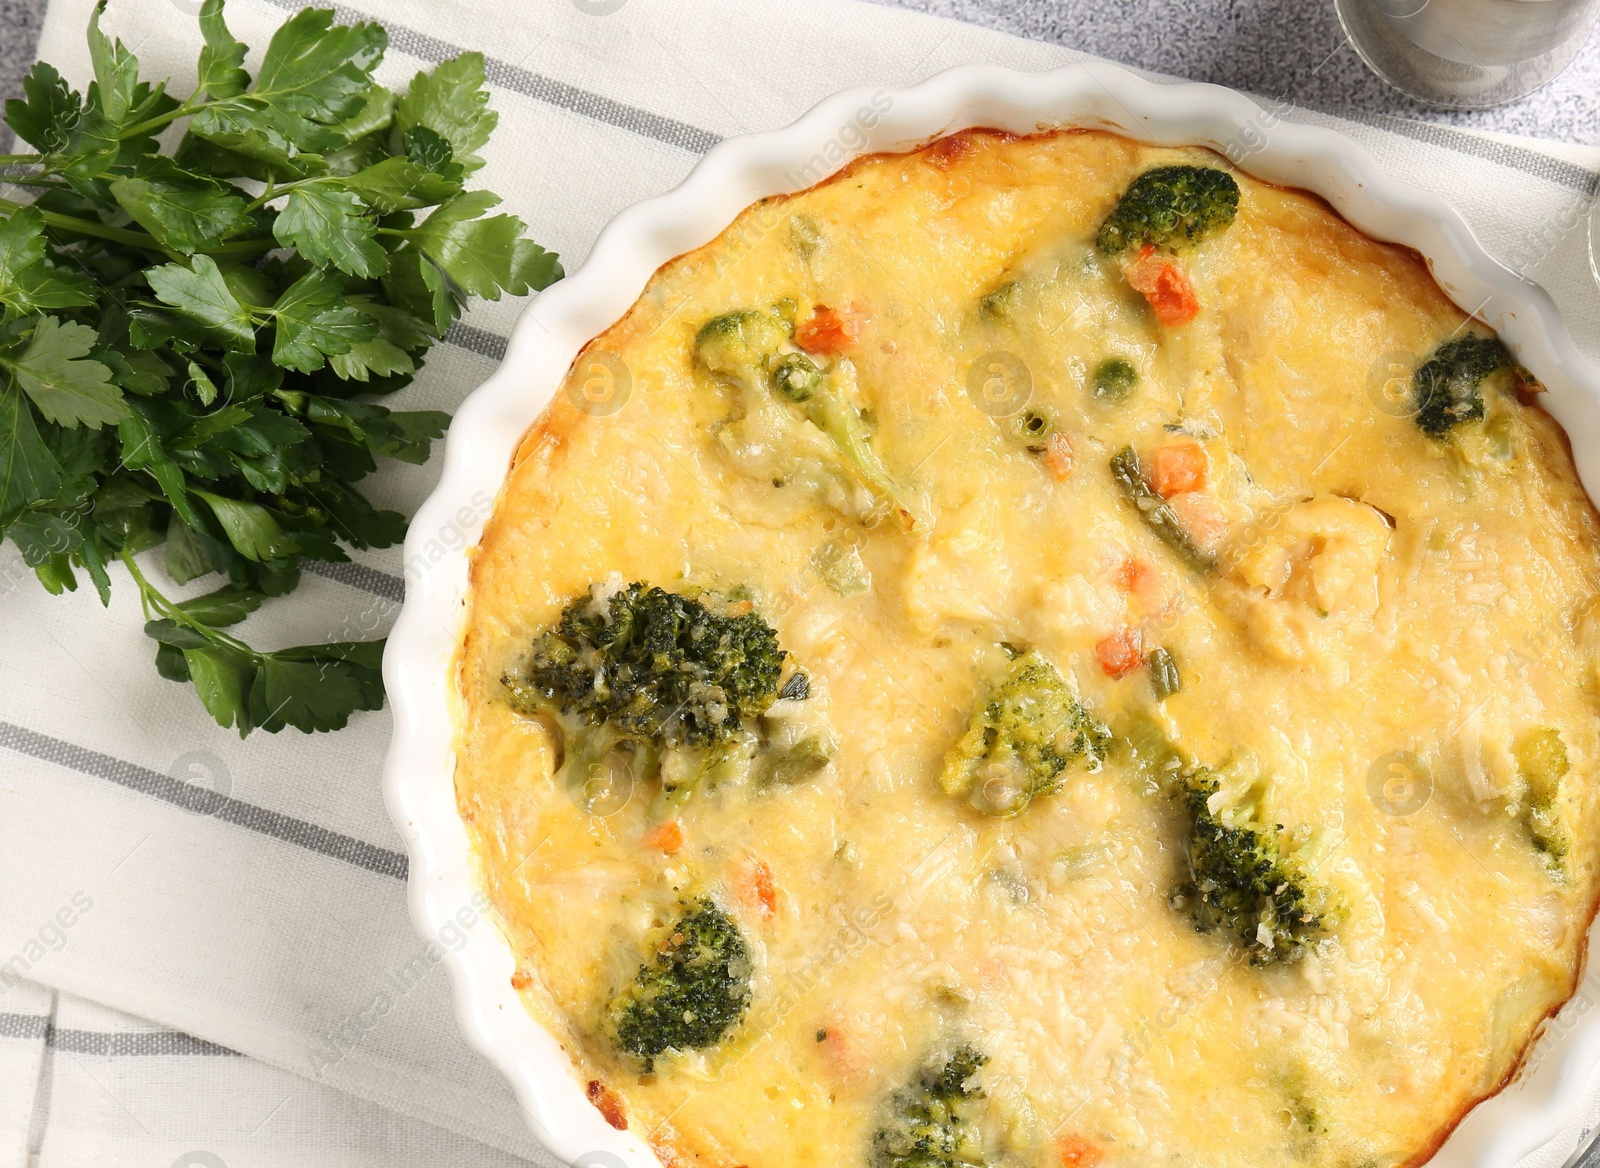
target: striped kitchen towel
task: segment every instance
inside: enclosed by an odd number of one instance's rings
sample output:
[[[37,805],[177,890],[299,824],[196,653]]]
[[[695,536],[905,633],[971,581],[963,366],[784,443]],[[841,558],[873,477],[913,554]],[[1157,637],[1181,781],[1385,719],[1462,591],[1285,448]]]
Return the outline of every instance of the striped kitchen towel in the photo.
[[[0,1165],[46,1168],[128,1166],[176,1168],[527,1168],[529,1161],[178,1031],[148,1023],[66,994],[30,987],[8,994],[0,1024]]]
[[[439,955],[461,936],[417,937],[405,915],[405,861],[381,803],[379,770],[390,726],[388,713],[359,715],[337,735],[232,737],[210,722],[189,690],[157,679],[133,589],[118,577],[108,613],[90,592],[47,597],[8,545],[0,556],[0,1053],[23,1061],[0,1065],[0,1154],[21,1165],[31,1135],[10,1104],[41,1089],[40,1066],[74,1064],[57,1082],[52,1116],[78,1124],[94,1109],[130,1142],[99,1145],[45,1133],[46,1163],[212,1164],[409,1163],[374,1134],[376,1109],[334,1108],[321,1093],[331,1087],[544,1164],[507,1086],[458,1039]],[[606,220],[623,206],[672,186],[721,137],[785,124],[830,91],[853,84],[906,85],[950,65],[978,61],[1042,70],[1075,59],[1063,49],[847,0],[358,0],[340,16],[370,15],[389,26],[391,51],[379,77],[391,85],[467,47],[485,50],[500,121],[482,178],[572,270]],[[1589,276],[1582,222],[1600,170],[1600,149],[1550,146],[1392,120],[1349,123],[1268,102],[1269,116],[1335,125],[1363,143],[1391,173],[1451,197],[1500,259],[1551,289],[1581,345],[1600,361],[1600,293]],[[268,605],[245,629],[251,642],[284,644],[382,635],[398,608],[408,570],[397,549],[314,570],[293,603]],[[397,404],[450,410],[493,370],[520,303],[478,304]],[[193,79],[198,0],[113,0],[105,24],[144,60],[146,75]],[[93,0],[53,0],[39,53],[81,86],[90,74],[82,33]],[[171,1039],[83,1037],[117,1031],[78,999],[105,1004],[193,1036],[203,1054],[160,1053]],[[376,503],[411,512],[434,483],[436,468],[393,464],[371,480]],[[299,0],[229,0],[229,19],[243,40],[259,47]],[[348,1125],[301,1155],[276,1142],[287,1128],[311,1132],[315,1113]],[[178,1117],[204,1110],[211,1134],[206,1157],[191,1158]],[[153,1051],[137,1075],[108,1052],[120,1041]],[[275,1118],[267,1112],[299,1083],[303,1096]],[[1549,1149],[1531,1168],[1559,1164],[1570,1144]],[[443,545],[462,540],[459,528],[429,533]]]

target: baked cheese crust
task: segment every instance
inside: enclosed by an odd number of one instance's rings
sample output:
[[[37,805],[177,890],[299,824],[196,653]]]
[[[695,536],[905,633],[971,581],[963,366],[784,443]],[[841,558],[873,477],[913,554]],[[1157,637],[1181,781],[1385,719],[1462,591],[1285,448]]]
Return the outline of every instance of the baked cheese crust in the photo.
[[[1322,1165],[1367,1168],[1424,1161],[1469,1107],[1507,1082],[1540,1024],[1573,992],[1596,899],[1596,522],[1558,427],[1531,402],[1538,385],[1504,362],[1464,380],[1429,357],[1503,351],[1441,293],[1417,254],[1363,237],[1315,197],[1252,180],[1206,150],[1153,148],[1100,132],[1005,136],[975,130],[907,155],[866,157],[818,188],[752,206],[718,240],[663,267],[628,314],[593,342],[520,449],[473,562],[469,621],[459,663],[458,802],[530,1010],[564,1045],[605,1118],[650,1140],[664,1161],[712,1165]],[[511,699],[535,643],[574,604],[601,618],[620,585],[637,581],[766,623],[810,690],[742,723],[743,761],[689,783],[674,760],[611,759],[600,786],[570,781],[571,725]],[[644,1056],[618,1036],[618,1004],[700,905],[715,907],[743,939],[733,1020],[707,1045]],[[1238,212],[1205,238],[1108,252],[1101,229],[1140,174],[1177,165],[1233,174]],[[1005,686],[1036,663],[1079,729],[1053,742],[1068,762],[1031,788],[1026,751],[995,761]],[[706,328],[727,314],[766,336],[841,414],[740,382]],[[1274,858],[1244,930],[1205,865],[1242,840]],[[819,745],[813,762],[773,781],[761,758],[781,735]],[[889,485],[842,455],[835,421],[865,442]],[[1416,409],[1427,385],[1448,395],[1443,422]]]

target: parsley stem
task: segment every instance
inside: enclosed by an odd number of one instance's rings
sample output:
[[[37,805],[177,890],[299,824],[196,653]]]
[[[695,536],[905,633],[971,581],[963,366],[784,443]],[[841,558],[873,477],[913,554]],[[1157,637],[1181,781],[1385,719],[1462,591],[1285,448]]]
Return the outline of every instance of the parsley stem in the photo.
[[[132,126],[122,128],[118,133],[119,141],[147,134],[160,129],[180,118],[194,114],[208,104],[207,99],[196,102],[191,99],[170,112],[152,118]]]
[[[62,230],[121,243],[147,250],[158,252],[180,261],[182,256],[163,247],[151,236],[146,233],[119,228],[93,221],[49,211],[40,211],[46,225]],[[0,212],[14,213],[28,205],[0,197]]]
[[[44,156],[40,154],[0,154],[0,166],[41,164]]]
[[[188,258],[182,254],[164,247],[149,234],[48,211],[41,211],[42,218],[47,225],[61,230],[127,244],[139,248],[160,253],[177,262],[187,262]],[[252,256],[262,254],[280,246],[276,239],[268,237],[263,239],[240,240],[203,249],[206,254],[217,256]],[[0,212],[14,212],[28,205],[0,197]]]
[[[292,181],[278,186],[269,181],[267,188],[263,194],[248,204],[246,208],[247,213],[255,211],[292,190],[312,182],[325,181],[327,176],[323,175]]]
[[[262,254],[283,246],[274,238],[268,237],[259,239],[241,240],[209,247],[203,249],[204,254],[215,256],[249,256]]]
[[[233,649],[254,658],[259,657],[249,645],[196,620],[152,585],[141,571],[131,553],[124,549],[119,552],[120,558],[138,587],[147,618],[152,611],[192,630],[216,644]]]

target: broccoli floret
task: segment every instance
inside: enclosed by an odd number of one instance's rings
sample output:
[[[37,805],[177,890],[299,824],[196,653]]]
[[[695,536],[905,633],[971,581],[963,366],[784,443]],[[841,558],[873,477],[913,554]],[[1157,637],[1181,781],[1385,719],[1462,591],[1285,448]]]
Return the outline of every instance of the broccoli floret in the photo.
[[[1139,376],[1135,367],[1124,358],[1112,357],[1106,359],[1096,368],[1093,379],[1094,394],[1097,399],[1112,404],[1119,404],[1126,400],[1137,385]]]
[[[1114,482],[1137,511],[1143,522],[1187,564],[1197,572],[1208,572],[1216,565],[1216,557],[1198,546],[1173,509],[1145,480],[1138,457],[1131,447],[1126,447],[1111,459],[1110,468]]]
[[[1571,841],[1559,808],[1560,782],[1570,768],[1566,749],[1558,731],[1547,726],[1527,730],[1512,744],[1519,774],[1527,788],[1521,816],[1534,846],[1544,857],[1551,869],[1559,874],[1563,869]]]
[[[1333,913],[1315,908],[1309,882],[1294,863],[1281,855],[1277,827],[1233,821],[1210,809],[1210,800],[1220,787],[1213,774],[1203,768],[1190,775],[1181,791],[1191,822],[1185,846],[1191,878],[1173,890],[1172,907],[1190,914],[1199,932],[1222,931],[1234,935],[1247,951],[1251,964],[1259,966],[1299,960],[1333,922]]]
[[[1459,423],[1483,419],[1486,407],[1481,392],[1482,382],[1491,374],[1510,365],[1510,354],[1498,339],[1470,333],[1441,344],[1429,360],[1419,367],[1413,377],[1416,426],[1433,438],[1442,439]]]
[[[685,910],[648,962],[642,963],[632,983],[610,1003],[609,1015],[616,1047],[640,1059],[646,1072],[652,1071],[655,1059],[666,1052],[702,1049],[716,1044],[742,1018],[751,998],[751,964],[747,945],[735,922],[704,896],[686,903]]]
[[[661,751],[675,747],[717,747],[729,741],[745,722],[764,713],[776,698],[784,656],[774,631],[757,612],[715,612],[705,602],[640,582],[614,589],[597,583],[588,596],[568,604],[555,626],[536,638],[524,671],[502,678],[514,707],[526,713],[557,713],[563,716],[569,774],[586,777],[591,767],[618,748],[633,753],[641,770],[653,771]]]
[[[1236,180],[1227,172],[1212,168],[1170,164],[1147,171],[1134,180],[1100,228],[1096,242],[1101,252],[1111,255],[1148,244],[1162,249],[1197,243],[1229,226],[1236,216],[1240,192]]]
[[[1033,798],[1058,791],[1067,767],[1078,760],[1097,770],[1112,740],[1109,730],[1085,711],[1057,669],[1034,650],[1016,657],[1005,676],[972,712],[969,728],[948,754],[939,782],[948,795],[966,794],[974,807],[988,814],[1008,817],[1020,814]]]
[[[694,343],[695,357],[706,369],[743,389],[753,389],[766,384],[770,367],[768,362],[778,359],[780,346],[790,340],[790,328],[781,316],[771,312],[750,310],[725,313],[707,320],[698,331]]]
[[[988,1058],[965,1044],[952,1051],[946,1059],[925,1067],[914,1082],[894,1093],[889,1101],[888,1117],[873,1136],[873,1168],[955,1168],[986,1163],[975,1111],[985,1093],[973,1080]]]
[[[796,403],[809,402],[822,387],[822,375],[816,364],[803,354],[796,352],[784,355],[773,362],[769,377],[772,388],[785,399]]]
[[[747,395],[770,393],[795,408],[834,444],[851,476],[909,523],[912,512],[871,446],[859,412],[835,390],[831,369],[825,372],[806,355],[790,347],[792,325],[775,312],[748,310],[726,313],[705,322],[695,339],[695,359],[704,369]]]

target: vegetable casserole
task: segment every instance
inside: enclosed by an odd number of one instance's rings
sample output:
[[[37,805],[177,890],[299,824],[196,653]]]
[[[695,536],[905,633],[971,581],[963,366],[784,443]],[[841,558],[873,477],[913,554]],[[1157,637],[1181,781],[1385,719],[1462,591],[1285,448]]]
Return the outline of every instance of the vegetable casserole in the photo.
[[[564,1044],[604,1118],[647,1139],[665,1164],[940,1166],[1407,1164],[1425,1161],[1469,1108],[1510,1080],[1539,1027],[1573,992],[1595,903],[1596,518],[1531,373],[1445,297],[1415,254],[1364,238],[1314,197],[1255,181],[1204,150],[1147,147],[1103,132],[967,132],[909,154],[864,158],[818,188],[752,206],[718,240],[663,267],[630,312],[589,346],[520,450],[475,557],[461,668],[456,793],[529,1010]]]

